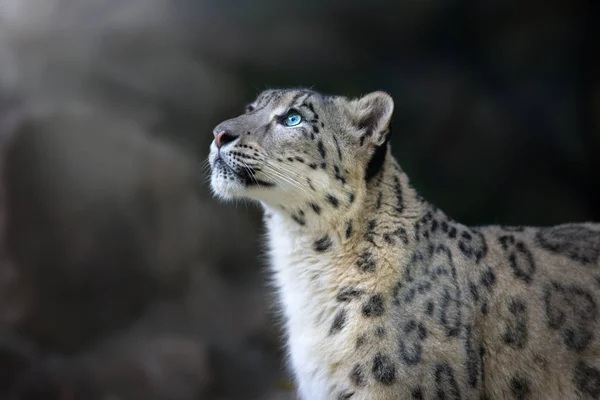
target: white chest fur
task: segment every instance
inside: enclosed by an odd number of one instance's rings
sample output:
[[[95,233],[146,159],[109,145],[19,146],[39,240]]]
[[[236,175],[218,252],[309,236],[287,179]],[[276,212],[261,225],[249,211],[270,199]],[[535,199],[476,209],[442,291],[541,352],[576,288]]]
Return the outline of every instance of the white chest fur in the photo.
[[[335,289],[331,287],[334,283],[330,281],[325,272],[335,263],[334,254],[318,254],[311,250],[314,239],[294,234],[290,231],[288,222],[275,215],[268,223],[269,247],[272,268],[278,293],[286,320],[287,347],[292,368],[296,378],[299,392],[303,400],[324,400],[330,398],[333,389],[331,378],[326,376],[328,366],[333,364],[348,351],[342,340],[332,341],[328,336],[327,324],[320,324],[316,322],[331,315],[335,308],[335,299],[331,296]]]

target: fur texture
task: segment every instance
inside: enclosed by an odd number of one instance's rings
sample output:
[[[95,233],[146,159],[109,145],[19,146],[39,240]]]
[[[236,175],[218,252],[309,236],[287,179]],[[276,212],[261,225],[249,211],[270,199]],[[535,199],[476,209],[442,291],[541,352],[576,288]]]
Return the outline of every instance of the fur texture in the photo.
[[[600,399],[600,344],[598,303],[600,299],[600,225],[589,223],[542,228],[489,226],[476,228],[464,226],[418,196],[391,155],[387,139],[394,104],[390,96],[379,91],[358,99],[325,96],[309,90],[269,90],[258,96],[243,115],[217,125],[215,133],[226,133],[211,145],[211,185],[216,195],[224,199],[247,198],[261,202],[268,231],[271,265],[284,314],[290,363],[297,381],[299,396],[304,400],[345,399]],[[285,126],[290,113],[302,116],[299,125]]]

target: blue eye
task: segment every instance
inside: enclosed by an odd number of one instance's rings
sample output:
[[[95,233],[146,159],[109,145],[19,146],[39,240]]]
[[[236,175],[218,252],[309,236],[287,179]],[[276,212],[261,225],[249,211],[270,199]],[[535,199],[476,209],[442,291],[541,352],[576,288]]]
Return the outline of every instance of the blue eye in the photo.
[[[285,126],[292,127],[298,125],[302,120],[302,116],[297,113],[290,113],[285,117],[284,122],[283,120]]]

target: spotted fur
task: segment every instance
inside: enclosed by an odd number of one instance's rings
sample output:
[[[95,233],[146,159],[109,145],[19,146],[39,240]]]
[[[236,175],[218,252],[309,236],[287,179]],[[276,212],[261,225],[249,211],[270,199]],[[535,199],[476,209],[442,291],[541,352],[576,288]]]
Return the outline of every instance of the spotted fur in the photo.
[[[301,400],[350,399],[600,399],[600,225],[591,223],[569,224],[546,228],[489,226],[474,228],[460,224],[419,196],[391,154],[388,142],[394,103],[389,95],[378,91],[357,99],[324,95],[308,90],[267,90],[247,107],[246,113],[217,125],[214,133],[223,133],[219,148],[213,141],[210,157],[212,190],[222,199],[247,198],[261,203],[268,231],[271,266],[283,313],[289,359]],[[302,116],[302,123],[290,128],[282,123],[291,109]]]

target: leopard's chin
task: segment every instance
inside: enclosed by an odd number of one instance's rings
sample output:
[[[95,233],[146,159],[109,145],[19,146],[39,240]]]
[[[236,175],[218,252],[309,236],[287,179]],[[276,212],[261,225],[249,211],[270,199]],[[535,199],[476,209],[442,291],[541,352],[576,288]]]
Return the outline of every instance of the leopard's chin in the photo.
[[[240,198],[245,196],[245,185],[242,179],[231,168],[226,165],[224,161],[218,158],[211,164],[211,188],[215,196],[225,200],[232,200],[236,198]]]

